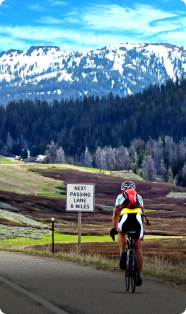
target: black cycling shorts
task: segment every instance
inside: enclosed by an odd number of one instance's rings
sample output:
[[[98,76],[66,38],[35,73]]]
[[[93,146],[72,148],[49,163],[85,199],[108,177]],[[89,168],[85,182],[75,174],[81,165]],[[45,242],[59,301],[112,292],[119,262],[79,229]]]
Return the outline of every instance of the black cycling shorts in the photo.
[[[121,215],[118,224],[118,228],[120,232],[125,233],[128,231],[132,231],[132,230],[136,231],[136,234],[134,235],[134,239],[141,241],[143,238],[144,231],[143,230],[143,223],[141,214],[137,213],[131,213],[129,214],[125,214]]]

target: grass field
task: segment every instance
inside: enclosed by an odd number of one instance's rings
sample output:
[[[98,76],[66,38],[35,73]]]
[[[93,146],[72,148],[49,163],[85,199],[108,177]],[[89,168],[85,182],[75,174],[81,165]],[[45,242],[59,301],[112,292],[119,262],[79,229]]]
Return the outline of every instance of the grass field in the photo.
[[[19,237],[14,239],[0,240],[0,248],[1,250],[9,248],[25,247],[39,245],[52,243],[52,234],[50,235],[46,235],[42,234],[42,239],[30,239]],[[55,233],[54,239],[55,243],[78,243],[78,235],[71,235]],[[106,236],[81,236],[81,239],[82,243],[85,242],[110,242],[112,243],[113,241],[109,235],[104,235]],[[160,236],[146,235],[144,240],[163,239],[168,239],[183,238],[180,236],[181,237],[169,236]],[[116,237],[116,243],[117,241],[117,235]]]
[[[28,165],[22,164],[5,164],[7,165],[0,164],[0,190],[5,191],[14,192],[20,194],[37,195],[51,197],[57,197],[61,196],[55,186],[63,185],[61,180],[52,180],[54,179],[44,177],[35,172],[28,171]],[[44,169],[48,169],[48,166],[42,165]],[[35,168],[35,164],[31,167]]]
[[[0,164],[24,164],[24,162],[23,161],[19,161],[12,158],[8,158],[6,157],[0,156]]]

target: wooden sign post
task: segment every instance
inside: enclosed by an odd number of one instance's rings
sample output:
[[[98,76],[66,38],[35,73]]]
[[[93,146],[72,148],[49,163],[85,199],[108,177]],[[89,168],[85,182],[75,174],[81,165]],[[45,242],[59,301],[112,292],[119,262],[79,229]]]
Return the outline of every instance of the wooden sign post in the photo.
[[[81,184],[67,184],[66,199],[66,211],[77,212],[78,212],[78,247],[79,253],[81,250],[81,220],[82,218],[81,213],[84,212],[92,212],[94,211],[95,201],[95,184],[85,184],[79,183]]]
[[[78,212],[78,250],[80,253],[81,249],[81,212]]]

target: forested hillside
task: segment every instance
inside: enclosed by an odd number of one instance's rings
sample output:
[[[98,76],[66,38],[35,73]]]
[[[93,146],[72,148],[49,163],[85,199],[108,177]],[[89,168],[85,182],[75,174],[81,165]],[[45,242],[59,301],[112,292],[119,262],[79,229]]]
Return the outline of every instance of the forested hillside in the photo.
[[[15,102],[10,102],[6,107],[0,106],[0,153],[7,156],[14,155],[20,155],[24,150],[29,149],[32,156],[45,153],[46,145],[53,141],[59,146],[63,148],[66,156],[71,156],[74,160],[79,161],[87,146],[90,153],[95,153],[98,147],[102,148],[106,147],[117,148],[122,146],[130,148],[133,140],[138,140],[138,144],[142,142],[139,149],[135,149],[142,165],[144,156],[150,154],[152,158],[154,149],[145,153],[145,144],[150,138],[156,142],[161,141],[164,148],[166,143],[170,142],[169,147],[174,143],[174,155],[178,153],[178,144],[185,148],[186,142],[184,138],[186,135],[186,79],[174,82],[170,80],[160,87],[156,85],[150,87],[142,92],[130,96],[124,97],[115,96],[111,93],[106,97],[101,98],[92,96],[81,99],[59,100],[54,100],[53,103],[49,103],[35,99],[35,101],[28,100]],[[168,158],[163,153],[162,158],[168,171],[170,165],[174,175],[184,166],[185,158],[185,150],[182,154],[182,161],[177,169],[168,162]]]

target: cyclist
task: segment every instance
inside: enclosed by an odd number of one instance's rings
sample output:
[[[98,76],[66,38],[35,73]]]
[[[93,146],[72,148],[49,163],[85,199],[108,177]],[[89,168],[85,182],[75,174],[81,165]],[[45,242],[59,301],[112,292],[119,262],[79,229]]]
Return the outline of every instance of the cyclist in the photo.
[[[118,231],[118,242],[120,250],[120,267],[123,271],[125,269],[126,251],[126,247],[127,241],[126,232],[130,230],[135,230],[136,232],[134,241],[134,245],[136,256],[138,262],[139,274],[137,280],[137,284],[139,287],[142,283],[142,269],[143,257],[142,253],[141,242],[143,238],[144,231],[143,230],[143,221],[142,214],[144,213],[142,197],[136,192],[136,187],[134,183],[130,181],[127,181],[122,183],[121,187],[122,193],[117,197],[113,214],[112,223],[113,228],[110,230],[110,234],[113,240],[115,240],[115,236]]]

